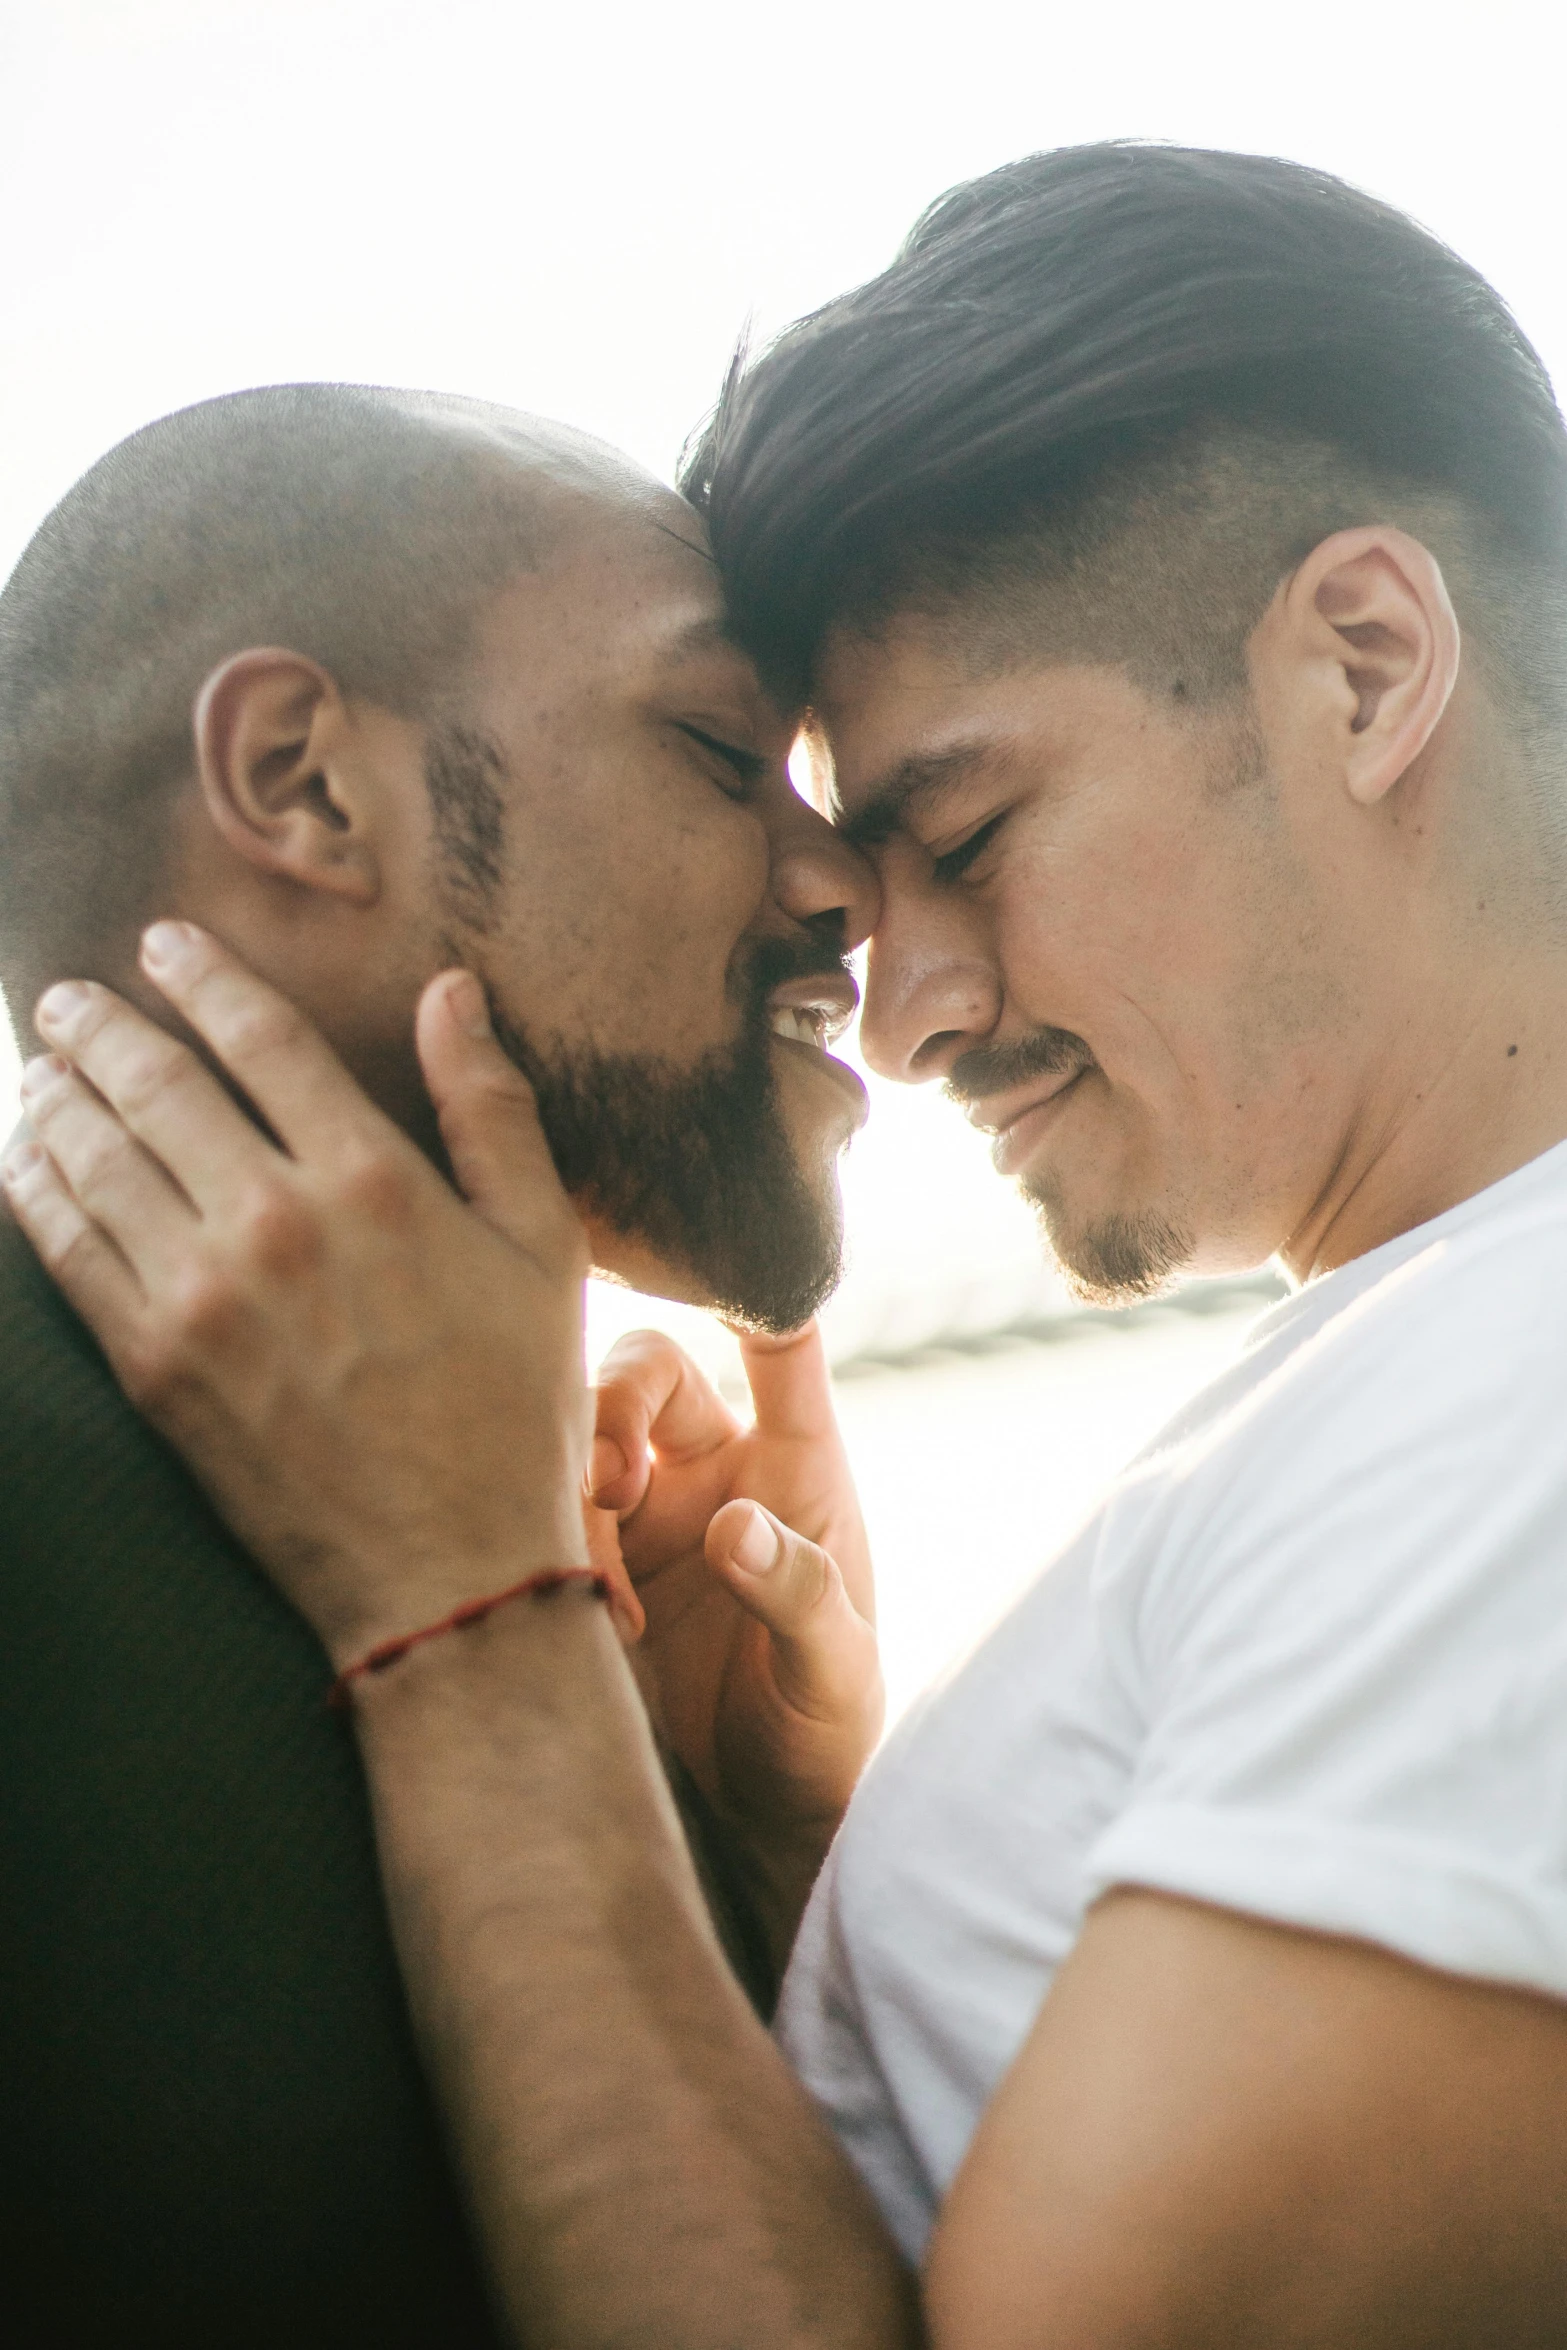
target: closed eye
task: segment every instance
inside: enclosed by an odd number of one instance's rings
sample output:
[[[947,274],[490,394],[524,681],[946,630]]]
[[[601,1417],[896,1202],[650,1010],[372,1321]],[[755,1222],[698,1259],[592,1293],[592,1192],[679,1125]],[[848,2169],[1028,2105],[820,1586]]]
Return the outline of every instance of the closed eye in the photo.
[[[980,826],[956,847],[933,859],[932,873],[939,884],[951,884],[962,878],[994,837],[1006,817],[1003,811]]]
[[[759,785],[766,773],[768,762],[764,756],[732,744],[687,722],[676,722],[679,731],[723,762],[743,788],[741,796],[748,796]]]

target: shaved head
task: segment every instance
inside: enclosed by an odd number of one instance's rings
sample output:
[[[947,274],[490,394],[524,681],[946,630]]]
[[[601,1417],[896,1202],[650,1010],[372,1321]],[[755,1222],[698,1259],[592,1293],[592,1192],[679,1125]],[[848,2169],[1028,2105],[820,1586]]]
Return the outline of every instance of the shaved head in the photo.
[[[0,596],[0,978],[18,1014],[59,970],[99,971],[149,907],[163,869],[171,795],[191,770],[191,702],[213,666],[245,646],[282,645],[319,662],[345,694],[433,724],[429,777],[436,829],[458,881],[481,888],[494,867],[500,806],[481,746],[468,741],[450,712],[486,606],[511,577],[538,568],[569,524],[572,492],[625,495],[639,479],[612,452],[585,436],[473,400],[354,386],[304,385],[245,391],[167,416],[130,437],[97,463],[44,522]]]

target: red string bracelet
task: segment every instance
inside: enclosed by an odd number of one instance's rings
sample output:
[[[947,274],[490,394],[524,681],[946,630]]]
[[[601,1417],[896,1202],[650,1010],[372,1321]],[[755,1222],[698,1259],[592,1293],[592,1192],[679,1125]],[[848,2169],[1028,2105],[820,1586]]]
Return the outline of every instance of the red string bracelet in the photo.
[[[543,1569],[498,1592],[462,1603],[445,1617],[406,1634],[378,1644],[337,1676],[329,1691],[327,1703],[335,1710],[347,1710],[351,1696],[351,1684],[362,1677],[378,1674],[398,1663],[415,1647],[453,1631],[472,1625],[507,1603],[521,1597],[552,1592],[572,1583],[588,1583],[598,1599],[609,1599],[608,1576],[589,1565]]]

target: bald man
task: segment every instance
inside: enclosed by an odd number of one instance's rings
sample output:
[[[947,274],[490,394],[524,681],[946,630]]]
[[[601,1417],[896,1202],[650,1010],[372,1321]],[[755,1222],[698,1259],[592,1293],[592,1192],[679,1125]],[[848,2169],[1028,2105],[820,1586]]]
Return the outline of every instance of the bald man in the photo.
[[[18,1018],[50,981],[80,971],[157,1005],[136,964],[137,929],[154,909],[211,925],[313,1016],[387,1115],[445,1165],[412,1033],[420,989],[446,963],[477,973],[508,1051],[533,1079],[550,1142],[607,1269],[775,1330],[797,1325],[835,1279],[839,1227],[833,1161],[864,1109],[858,1083],[821,1049],[855,1001],[842,958],[868,928],[870,876],[787,785],[787,731],[728,640],[700,524],[685,503],[594,442],[474,403],[318,385],[243,394],[155,423],[101,460],[46,522],[0,598],[0,977]],[[413,2045],[378,1889],[371,1822],[350,1732],[325,1706],[325,1656],[130,1405],[8,1221],[0,1241],[0,2271],[7,2338],[32,2344],[468,2346],[497,2338]],[[672,1771],[728,1955],[760,2003],[770,1990],[765,1931],[688,1774]]]

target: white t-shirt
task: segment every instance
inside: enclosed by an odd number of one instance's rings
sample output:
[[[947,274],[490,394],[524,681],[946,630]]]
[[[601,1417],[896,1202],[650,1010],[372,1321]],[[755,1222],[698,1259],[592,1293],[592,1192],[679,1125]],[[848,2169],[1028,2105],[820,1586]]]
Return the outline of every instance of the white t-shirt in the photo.
[[[1453,1210],[1311,1285],[1262,1316],[1239,1363],[1199,1395],[1121,1477],[1073,1542],[962,1667],[904,1719],[858,1790],[806,1915],[784,1990],[777,2029],[909,2255],[916,2258],[986,2104],[1017,2053],[1093,1899],[1115,1883],[1156,1887],[1294,1925],[1362,1938],[1438,1968],[1567,1996],[1567,1143]]]

